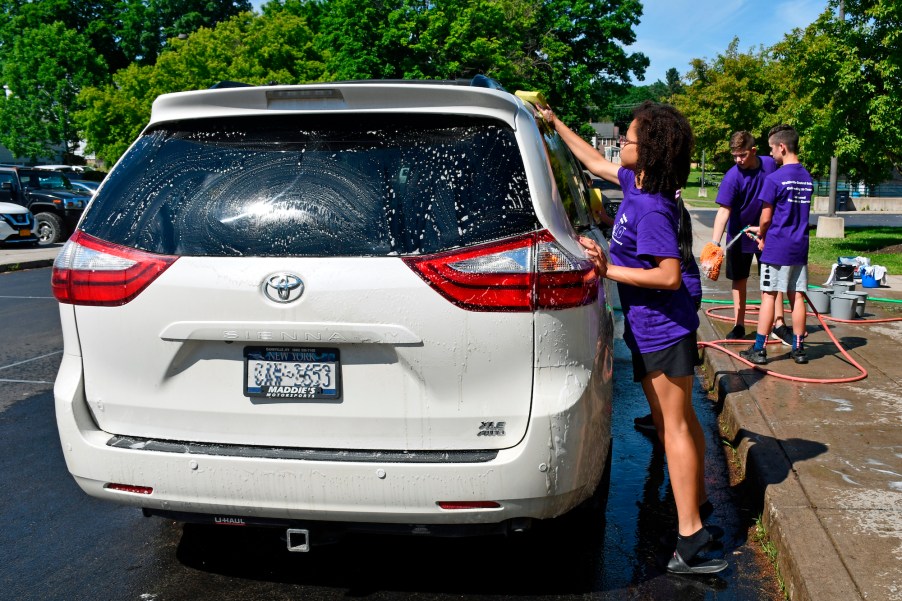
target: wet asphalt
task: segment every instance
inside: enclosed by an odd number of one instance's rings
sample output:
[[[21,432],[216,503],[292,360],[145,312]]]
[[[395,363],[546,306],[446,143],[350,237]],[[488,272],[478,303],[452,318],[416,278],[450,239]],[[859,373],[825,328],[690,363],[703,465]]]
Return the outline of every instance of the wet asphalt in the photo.
[[[710,497],[717,508],[712,521],[725,529],[724,546],[714,554],[725,557],[731,566],[719,575],[704,578],[667,575],[662,566],[669,550],[660,540],[675,527],[675,514],[663,453],[653,440],[633,428],[632,419],[648,411],[641,389],[631,381],[630,356],[621,339],[616,343],[615,377],[614,438],[609,486],[579,513],[522,537],[477,539],[430,539],[406,537],[362,536],[314,549],[308,554],[287,553],[280,531],[185,525],[158,518],[144,518],[138,510],[88,498],[66,472],[53,414],[52,384],[62,346],[56,304],[49,292],[49,268],[0,274],[0,312],[7,344],[0,351],[0,512],[5,526],[0,529],[0,599],[32,600],[243,600],[368,598],[373,599],[444,599],[759,600],[780,599],[769,565],[763,564],[748,533],[761,509],[744,503],[757,495],[746,495],[741,484],[731,485],[728,467],[729,450],[721,444],[717,424],[718,406],[710,400],[699,378],[694,391],[694,404],[707,434],[706,477]]]

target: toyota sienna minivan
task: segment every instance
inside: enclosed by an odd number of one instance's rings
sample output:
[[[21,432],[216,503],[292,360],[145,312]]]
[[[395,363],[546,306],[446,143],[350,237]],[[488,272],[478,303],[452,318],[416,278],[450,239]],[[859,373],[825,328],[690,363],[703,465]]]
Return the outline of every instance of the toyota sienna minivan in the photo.
[[[55,262],[51,283],[61,311],[65,350],[54,391],[59,431],[68,469],[87,494],[181,521],[285,528],[290,550],[308,550],[319,527],[444,535],[504,533],[564,514],[593,495],[609,462],[613,323],[607,293],[577,241],[579,234],[606,243],[590,214],[588,189],[579,164],[529,103],[481,77],[465,81],[409,82],[348,82],[290,86],[233,86],[164,95],[155,100],[149,124],[108,176]]]

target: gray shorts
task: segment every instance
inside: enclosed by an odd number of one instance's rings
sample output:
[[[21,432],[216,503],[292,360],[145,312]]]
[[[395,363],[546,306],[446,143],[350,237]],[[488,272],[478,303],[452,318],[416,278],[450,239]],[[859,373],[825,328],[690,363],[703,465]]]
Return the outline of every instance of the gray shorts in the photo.
[[[808,283],[807,269],[807,265],[801,265],[781,266],[762,263],[760,273],[760,290],[763,292],[793,292],[797,291],[806,292]]]

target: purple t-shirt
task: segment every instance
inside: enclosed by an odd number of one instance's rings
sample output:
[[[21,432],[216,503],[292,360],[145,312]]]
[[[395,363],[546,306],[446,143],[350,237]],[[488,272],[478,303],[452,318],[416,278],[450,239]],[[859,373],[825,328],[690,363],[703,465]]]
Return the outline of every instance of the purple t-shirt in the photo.
[[[785,164],[767,177],[763,186],[759,197],[762,202],[773,206],[773,216],[771,224],[765,235],[765,243],[761,258],[762,263],[780,266],[806,265],[808,260],[809,240],[808,230],[810,209],[813,186],[811,175],[800,163]]]
[[[743,227],[750,225],[758,225],[762,207],[759,197],[760,191],[767,176],[776,170],[776,164],[772,157],[765,156],[759,156],[759,166],[754,169],[740,169],[736,164],[728,170],[721,181],[716,199],[716,203],[731,209],[730,217],[726,229],[728,241],[740,233]],[[756,253],[758,249],[756,241],[747,236],[743,236],[739,243],[743,253]]]
[[[654,257],[680,258],[678,239],[678,214],[675,200],[659,194],[646,194],[635,187],[635,172],[621,167],[618,174],[623,193],[623,199],[615,217],[610,246],[611,261],[614,265],[646,269],[654,267]],[[618,282],[618,289],[625,320],[624,341],[633,352],[647,353],[665,349],[696,330],[700,324],[696,309],[685,282],[675,291],[639,287]]]

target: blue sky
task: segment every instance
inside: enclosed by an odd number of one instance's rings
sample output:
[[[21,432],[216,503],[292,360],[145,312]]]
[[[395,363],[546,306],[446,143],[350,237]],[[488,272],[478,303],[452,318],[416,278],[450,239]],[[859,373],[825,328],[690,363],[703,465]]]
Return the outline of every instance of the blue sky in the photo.
[[[743,52],[774,44],[797,27],[803,28],[812,23],[827,6],[827,0],[645,0],[641,22],[636,29],[637,41],[629,50],[643,52],[651,61],[643,82],[633,81],[645,86],[659,80],[664,81],[667,69],[676,68],[682,76],[688,72],[690,61],[694,58],[712,59],[723,53],[734,36],[739,36],[739,50]],[[251,0],[257,13],[265,0]]]
[[[635,29],[637,40],[628,50],[644,53],[651,60],[644,81],[634,83],[647,85],[659,80],[664,81],[667,69],[676,68],[681,75],[685,75],[693,58],[713,59],[719,54],[723,54],[733,37],[739,37],[739,51],[757,50],[760,45],[772,46],[795,28],[804,28],[815,20],[827,7],[827,0],[645,0],[640,25]]]

